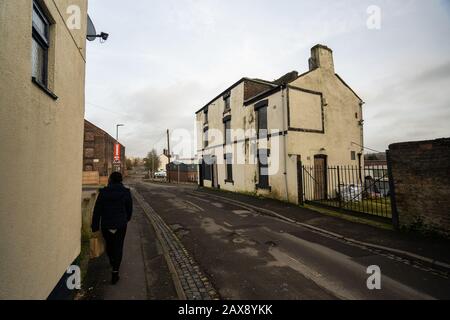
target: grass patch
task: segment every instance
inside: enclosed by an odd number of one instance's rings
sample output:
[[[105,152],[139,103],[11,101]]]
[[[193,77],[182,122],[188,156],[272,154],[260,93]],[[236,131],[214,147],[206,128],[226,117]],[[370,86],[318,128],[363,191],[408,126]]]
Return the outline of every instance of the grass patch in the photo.
[[[380,221],[375,221],[371,219],[367,219],[362,217],[359,217],[341,212],[331,209],[310,205],[306,205],[300,206],[313,211],[329,216],[335,217],[352,222],[369,225],[375,227],[387,230],[395,231],[394,227],[389,223],[384,223]]]
[[[338,200],[327,200],[313,201],[323,205],[331,207],[335,207],[340,209],[352,211],[360,213],[365,214],[392,219],[392,214],[391,203],[390,199],[371,199],[366,200],[347,202],[341,202],[340,204]]]
[[[368,218],[360,217],[328,208],[326,208],[310,205],[305,205],[303,206],[298,206],[301,208],[310,209],[309,210],[329,216],[335,217],[352,222],[368,225],[387,230],[395,230],[391,223],[386,223]],[[241,195],[254,197],[263,200],[274,200],[284,204],[295,205],[293,203],[286,201],[263,196],[253,192],[234,192],[226,190],[220,189],[219,190],[215,189],[205,188],[207,190],[212,190],[220,193],[229,194],[237,194]]]

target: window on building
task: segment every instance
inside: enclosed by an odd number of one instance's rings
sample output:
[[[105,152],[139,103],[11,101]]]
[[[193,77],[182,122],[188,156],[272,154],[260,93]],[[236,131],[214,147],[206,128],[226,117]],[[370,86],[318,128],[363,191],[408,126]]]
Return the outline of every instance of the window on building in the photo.
[[[208,110],[207,108],[204,112],[204,124],[208,124]]]
[[[224,96],[224,102],[225,106],[224,109],[226,113],[228,111],[231,110],[231,95],[232,94],[228,93]]]
[[[50,44],[49,35],[50,24],[44,13],[37,3],[33,0],[32,27],[32,78],[39,83],[47,87],[48,85],[48,52]]]
[[[205,155],[202,162],[204,179],[210,181],[212,178],[212,171],[213,167],[212,163],[213,160],[211,156],[207,155]]]
[[[206,130],[205,132],[204,130],[204,148],[208,147],[209,143],[208,131],[210,130]]]
[[[226,120],[224,123],[225,137],[225,144],[227,144],[227,145],[232,143],[231,136],[231,118],[230,120]]]
[[[356,152],[355,151],[351,151],[351,159],[352,161],[356,160]]]
[[[229,182],[233,182],[233,157],[231,153],[225,155],[226,171],[226,181]]]
[[[211,174],[212,166],[209,164],[205,163],[204,166],[204,179],[207,180],[211,180]]]
[[[269,187],[269,179],[268,164],[268,160],[269,150],[265,149],[261,149],[259,150],[258,151],[258,169],[259,181],[257,187],[263,189],[268,189]]]
[[[268,137],[267,136],[267,131],[268,127],[267,122],[267,107],[262,107],[258,109],[257,110],[257,130],[258,138]]]

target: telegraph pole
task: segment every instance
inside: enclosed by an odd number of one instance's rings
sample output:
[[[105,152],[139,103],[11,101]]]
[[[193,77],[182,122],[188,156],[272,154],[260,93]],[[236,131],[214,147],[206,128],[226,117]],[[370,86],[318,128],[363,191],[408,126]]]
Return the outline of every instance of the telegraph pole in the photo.
[[[154,170],[155,172],[154,161],[154,157],[152,157],[152,175],[151,179],[153,179],[155,174],[155,173]]]
[[[170,143],[170,133],[168,128],[167,131],[167,154],[169,166],[170,169],[171,158]],[[168,182],[170,183],[171,181],[170,174],[171,173],[167,172]],[[167,171],[169,171],[168,169]]]

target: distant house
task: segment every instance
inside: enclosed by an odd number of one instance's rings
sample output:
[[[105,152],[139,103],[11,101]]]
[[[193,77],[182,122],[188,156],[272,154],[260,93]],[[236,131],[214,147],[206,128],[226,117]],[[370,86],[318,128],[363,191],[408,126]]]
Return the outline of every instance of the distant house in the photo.
[[[222,92],[196,113],[197,131],[197,152],[200,163],[199,185],[239,192],[248,192],[298,203],[303,198],[301,165],[314,166],[313,176],[318,194],[326,193],[328,177],[326,167],[330,165],[350,165],[363,167],[363,101],[343,80],[335,71],[332,50],[322,44],[311,48],[310,70],[300,75],[295,70],[274,81],[267,81],[259,79],[243,78]]]
[[[159,171],[166,171],[166,167],[169,163],[169,160],[167,156],[168,155],[162,154],[159,157],[159,167],[156,169]]]
[[[121,160],[120,164],[114,164],[114,147],[116,143],[116,139],[111,136],[106,132],[93,124],[86,119],[84,122],[84,142],[83,165],[83,171],[88,173],[93,172],[97,172],[103,182],[113,171],[117,171],[116,167],[120,168],[120,172],[125,175],[126,169],[125,147],[121,144],[120,152],[121,156]],[[88,174],[84,176],[91,176]]]
[[[198,163],[196,159],[194,158],[183,158],[179,156],[174,156],[173,161],[174,162],[176,162],[190,165]]]

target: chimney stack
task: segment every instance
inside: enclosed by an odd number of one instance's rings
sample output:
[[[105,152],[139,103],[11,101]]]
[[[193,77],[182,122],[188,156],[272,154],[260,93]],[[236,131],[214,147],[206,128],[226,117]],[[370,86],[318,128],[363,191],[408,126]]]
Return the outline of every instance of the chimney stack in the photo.
[[[332,50],[326,46],[318,44],[311,49],[311,57],[309,60],[309,69],[312,70],[317,68],[321,68],[330,72],[334,73],[334,69],[333,54]]]

